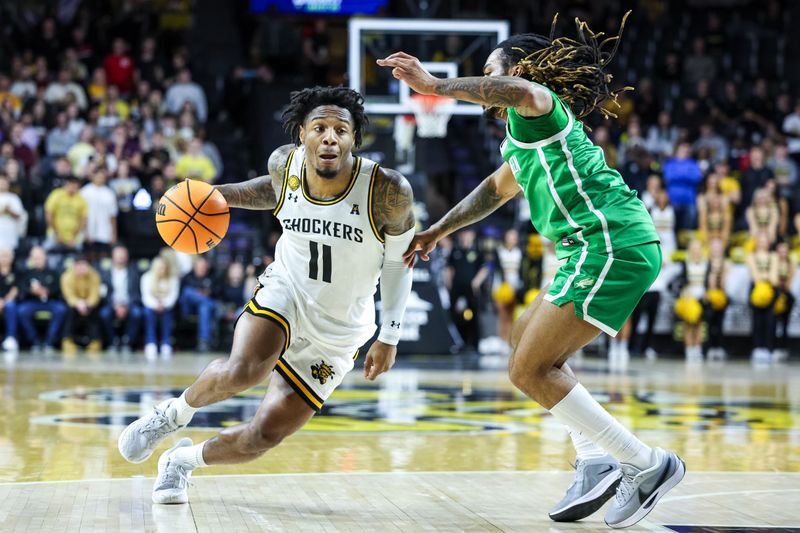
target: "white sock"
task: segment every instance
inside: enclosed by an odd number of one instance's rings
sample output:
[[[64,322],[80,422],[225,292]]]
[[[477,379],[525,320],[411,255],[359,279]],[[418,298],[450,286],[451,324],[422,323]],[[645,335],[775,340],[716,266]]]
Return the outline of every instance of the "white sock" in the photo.
[[[590,459],[599,458],[605,456],[607,452],[586,438],[576,431],[567,428],[569,434],[573,443],[576,453],[576,459],[584,461]]]
[[[618,342],[619,346],[621,350],[626,351],[628,350],[628,340],[626,339],[620,339]]]
[[[550,413],[558,420],[571,429],[609,452],[620,462],[630,464],[640,469],[646,469],[655,464],[658,460],[652,449],[638,439],[607,412],[589,393],[579,382],[560,402],[550,409]]]
[[[200,443],[195,445],[178,448],[170,454],[170,458],[180,462],[188,469],[194,469],[200,467],[204,467],[208,466],[203,459],[203,448],[206,441]]]
[[[171,402],[170,407],[175,410],[175,421],[177,424],[182,426],[188,424],[194,414],[199,408],[192,407],[187,403],[185,398],[186,392],[184,391],[180,396]]]

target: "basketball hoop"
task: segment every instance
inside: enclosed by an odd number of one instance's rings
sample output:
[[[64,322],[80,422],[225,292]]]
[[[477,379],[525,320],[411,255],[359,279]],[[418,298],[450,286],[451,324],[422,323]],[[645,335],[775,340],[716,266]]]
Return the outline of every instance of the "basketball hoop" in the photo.
[[[447,125],[456,107],[456,101],[450,98],[434,95],[413,94],[410,100],[410,104],[413,110],[416,122],[417,130],[417,136],[421,138],[442,138],[446,136],[447,132]]]

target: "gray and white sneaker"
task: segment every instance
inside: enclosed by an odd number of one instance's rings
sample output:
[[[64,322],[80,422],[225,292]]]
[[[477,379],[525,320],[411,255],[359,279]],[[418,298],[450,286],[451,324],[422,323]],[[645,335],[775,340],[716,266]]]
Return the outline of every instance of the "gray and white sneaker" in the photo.
[[[640,470],[632,465],[622,464],[622,478],[617,490],[615,498],[605,516],[605,523],[612,528],[623,528],[631,526],[643,519],[655,506],[662,497],[682,480],[685,474],[685,464],[681,458],[674,453],[658,448],[654,448],[659,460],[657,464],[645,470]]]
[[[170,408],[170,403],[175,399],[168,399],[155,406],[152,412],[136,420],[125,428],[118,439],[118,448],[122,456],[131,463],[140,463],[146,461],[162,441],[168,436],[185,427],[174,422],[175,410]]]
[[[152,499],[153,503],[158,504],[179,504],[188,503],[188,486],[192,471],[170,457],[173,451],[181,447],[192,446],[192,441],[188,438],[183,438],[173,447],[163,453],[160,457],[158,463],[158,476],[153,486]]]
[[[568,522],[580,520],[589,516],[602,507],[608,499],[614,495],[621,476],[620,464],[611,455],[607,454],[601,457],[584,460],[576,460],[575,471],[575,477],[562,500],[556,504],[549,513],[549,517],[554,521],[561,522]]]

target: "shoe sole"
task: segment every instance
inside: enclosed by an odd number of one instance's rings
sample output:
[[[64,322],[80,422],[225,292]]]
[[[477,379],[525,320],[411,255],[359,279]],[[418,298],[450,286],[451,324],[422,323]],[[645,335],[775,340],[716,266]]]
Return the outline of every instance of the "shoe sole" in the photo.
[[[549,514],[550,519],[557,522],[571,522],[580,520],[593,514],[601,508],[615,493],[621,479],[622,472],[618,469],[606,477],[588,493],[565,508]]]
[[[658,502],[666,493],[677,485],[682,480],[686,473],[685,462],[679,457],[675,455],[678,461],[678,465],[675,472],[657,488],[655,492],[627,519],[615,524],[611,524],[606,521],[606,525],[614,529],[627,528],[637,523],[647,516],[655,507]]]

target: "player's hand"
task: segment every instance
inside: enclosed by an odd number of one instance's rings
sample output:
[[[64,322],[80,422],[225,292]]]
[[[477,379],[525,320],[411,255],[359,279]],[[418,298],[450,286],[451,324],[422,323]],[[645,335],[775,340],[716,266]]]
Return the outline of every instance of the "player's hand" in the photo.
[[[436,248],[437,243],[443,237],[439,232],[431,228],[417,233],[416,233],[403,257],[404,262],[409,268],[413,267],[416,261],[416,253],[419,252],[421,257],[424,261],[429,261],[429,253]]]
[[[396,346],[387,344],[376,340],[371,346],[366,356],[364,367],[364,377],[368,380],[373,381],[381,374],[389,370],[394,365],[397,350]]]
[[[419,59],[404,52],[396,52],[383,59],[378,59],[377,63],[379,66],[392,68],[392,75],[397,79],[404,81],[417,93],[431,95],[435,94],[435,89],[440,80],[428,72],[420,63]]]

